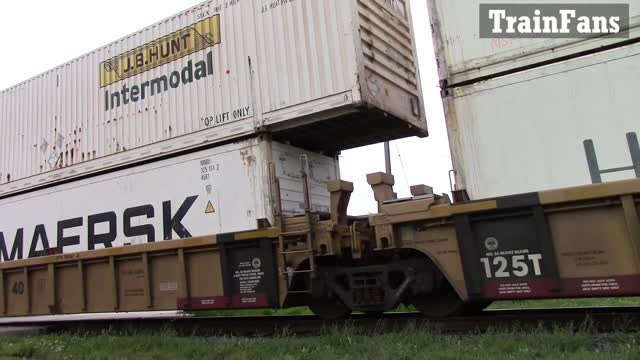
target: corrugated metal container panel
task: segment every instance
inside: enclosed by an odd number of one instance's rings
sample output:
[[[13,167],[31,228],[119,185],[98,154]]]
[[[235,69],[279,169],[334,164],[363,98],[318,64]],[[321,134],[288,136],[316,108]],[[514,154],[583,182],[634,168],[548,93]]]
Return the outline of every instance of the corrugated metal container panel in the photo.
[[[404,0],[324,0],[297,2],[285,12],[267,12],[257,20],[258,43],[266,61],[260,61],[261,73],[268,74],[261,87],[264,110],[263,124],[280,131],[276,138],[296,143],[303,147],[325,151],[339,150],[411,135],[426,135],[426,125],[415,52],[409,4]],[[279,29],[274,34],[268,31],[272,28]],[[288,55],[280,58],[275,55],[281,53]],[[393,121],[399,117],[405,122]],[[287,99],[298,99],[295,103]]]
[[[164,240],[256,229],[258,219],[268,219],[274,224],[270,195],[269,162],[275,162],[277,178],[284,184],[281,192],[283,212],[289,215],[304,213],[301,194],[303,185],[300,173],[300,155],[306,155],[311,169],[310,184],[314,209],[321,211],[329,210],[329,195],[325,183],[338,177],[338,160],[289,146],[255,138],[164,160],[0,200],[0,235],[4,242],[0,244],[0,260],[32,257],[44,249],[58,247],[66,253]],[[13,253],[15,241],[22,242],[22,246],[17,245]]]
[[[629,39],[613,38],[605,36],[591,39],[488,39],[479,37],[479,8],[481,3],[519,3],[512,0],[495,0],[490,2],[478,0],[428,0],[434,39],[439,65],[440,78],[450,85],[472,81],[475,79],[547,61],[623,42],[640,37],[640,1],[629,1],[630,9],[630,20]],[[565,4],[588,4],[627,3],[614,0],[563,0],[556,3]],[[550,3],[537,1],[537,3]]]
[[[226,141],[264,130],[272,131],[275,138],[309,149],[331,153],[347,148],[405,136],[427,134],[418,79],[408,5],[404,0],[362,0],[280,1],[262,0],[258,1],[207,2],[155,24],[0,93],[0,185],[0,196],[46,184],[202,146],[206,143]]]
[[[330,106],[325,99],[328,95],[335,95],[351,91],[357,80],[355,71],[356,55],[352,48],[355,43],[352,16],[343,16],[339,14],[350,14],[352,5],[351,1],[303,1],[288,7],[282,11],[265,10],[263,15],[256,17],[258,51],[264,55],[264,60],[259,63],[259,71],[263,75],[260,90],[264,113],[269,114],[266,123],[276,123],[287,117],[300,117],[308,114],[313,108],[305,107],[282,111],[293,106],[320,100],[318,106]],[[337,98],[343,101],[341,105],[349,103],[350,99],[346,100]],[[290,115],[297,110],[298,114]]]
[[[592,177],[602,171],[602,181],[640,177],[640,151],[637,140],[640,135],[640,120],[638,116],[638,98],[640,87],[640,43],[614,50],[531,70],[452,90],[452,96],[445,98],[445,108],[458,187],[466,188],[473,199],[588,184],[596,180]],[[607,169],[622,170],[607,173]]]

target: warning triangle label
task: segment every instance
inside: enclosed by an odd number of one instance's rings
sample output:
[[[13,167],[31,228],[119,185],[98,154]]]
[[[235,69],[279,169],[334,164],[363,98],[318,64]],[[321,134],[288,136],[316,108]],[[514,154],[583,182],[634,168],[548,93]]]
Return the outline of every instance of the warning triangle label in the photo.
[[[216,211],[211,201],[208,201],[207,208],[206,206],[205,214],[209,214],[217,212]]]

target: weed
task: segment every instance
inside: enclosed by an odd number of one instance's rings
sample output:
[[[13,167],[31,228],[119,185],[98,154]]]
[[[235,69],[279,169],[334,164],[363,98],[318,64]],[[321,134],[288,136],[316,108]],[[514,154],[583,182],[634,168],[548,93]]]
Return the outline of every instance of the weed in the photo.
[[[537,359],[541,358],[592,359],[633,359],[640,353],[639,333],[628,333],[596,334],[591,324],[587,321],[577,330],[560,327],[549,330],[541,327],[512,329],[508,331],[497,329],[462,335],[452,335],[410,323],[394,332],[384,332],[371,329],[364,331],[348,325],[327,329],[318,337],[296,337],[285,329],[272,338],[205,337],[180,337],[171,329],[122,333],[106,332],[93,336],[82,334],[0,338],[0,358],[74,359],[284,359],[288,360],[341,359],[394,359]]]

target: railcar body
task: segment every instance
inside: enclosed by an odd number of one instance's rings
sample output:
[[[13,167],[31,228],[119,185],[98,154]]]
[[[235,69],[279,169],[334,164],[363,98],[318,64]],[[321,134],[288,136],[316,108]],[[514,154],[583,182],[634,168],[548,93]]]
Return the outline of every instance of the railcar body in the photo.
[[[0,314],[5,317],[37,315],[127,311],[274,308],[307,305],[322,318],[337,318],[355,311],[375,313],[392,309],[402,303],[412,304],[428,316],[449,316],[468,309],[479,308],[493,300],[640,295],[640,180],[631,180],[454,204],[445,196],[434,195],[428,186],[412,187],[413,198],[395,199],[392,191],[393,177],[385,174],[372,174],[367,177],[381,206],[378,214],[362,217],[348,217],[345,210],[353,187],[349,182],[333,181],[328,184],[331,213],[321,213],[311,210],[308,193],[305,199],[307,210],[303,216],[286,217],[276,210],[275,224],[257,230],[57,255],[0,263]],[[275,210],[281,209],[280,201],[274,201]]]

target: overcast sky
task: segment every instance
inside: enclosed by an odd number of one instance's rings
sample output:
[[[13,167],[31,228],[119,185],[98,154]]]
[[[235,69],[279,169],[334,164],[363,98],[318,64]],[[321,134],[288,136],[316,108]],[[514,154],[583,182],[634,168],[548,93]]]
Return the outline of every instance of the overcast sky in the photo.
[[[78,0],[31,0],[27,1],[1,1],[0,6],[0,31],[2,35],[0,63],[0,89],[4,89],[95,49],[201,2],[190,0],[159,1],[155,0],[112,0],[108,1]],[[448,172],[451,168],[450,158],[430,32],[425,0],[410,0],[412,10],[430,137],[426,139],[413,138],[396,141],[391,144],[393,169],[396,180],[395,190],[401,197],[409,195],[408,185],[425,183],[434,186],[439,193],[449,191]],[[352,197],[350,213],[359,214],[376,211],[373,195],[366,182],[365,175],[371,172],[384,171],[384,157],[382,144],[342,152],[341,163],[342,179],[355,182],[356,190]]]

